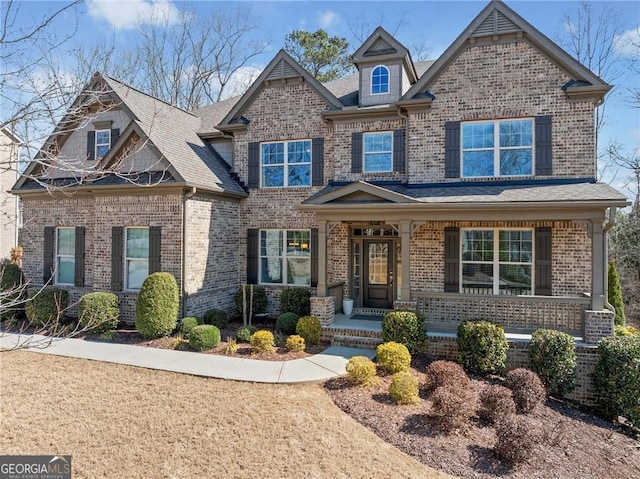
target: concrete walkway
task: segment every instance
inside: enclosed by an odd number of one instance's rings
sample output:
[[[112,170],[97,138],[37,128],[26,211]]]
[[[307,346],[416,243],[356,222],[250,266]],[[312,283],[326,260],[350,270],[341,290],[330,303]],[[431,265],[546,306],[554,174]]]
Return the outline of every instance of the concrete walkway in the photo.
[[[373,358],[375,351],[366,349],[332,346],[321,353],[304,358],[287,361],[266,361],[200,353],[104,342],[87,341],[79,339],[53,339],[49,337],[37,335],[22,335],[0,332],[0,348],[11,349],[22,343],[28,351],[46,354],[101,361],[215,378],[268,383],[295,383],[318,382],[345,374],[345,365],[350,357],[362,355]]]

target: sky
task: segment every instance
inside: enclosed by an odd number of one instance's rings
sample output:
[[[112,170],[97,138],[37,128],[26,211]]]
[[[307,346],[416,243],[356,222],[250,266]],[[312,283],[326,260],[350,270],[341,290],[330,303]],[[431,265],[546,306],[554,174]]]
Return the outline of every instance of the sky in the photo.
[[[107,42],[125,45],[135,41],[136,25],[163,14],[173,22],[179,22],[186,9],[208,17],[222,10],[240,10],[251,17],[260,27],[254,33],[255,39],[268,42],[268,51],[252,60],[245,70],[245,74],[257,74],[284,45],[284,37],[293,30],[300,29],[311,31],[322,28],[332,35],[347,37],[354,51],[360,44],[353,32],[366,36],[380,24],[411,50],[420,43],[430,50],[429,58],[434,59],[446,49],[484,7],[488,1],[354,1],[329,2],[325,1],[269,1],[249,2],[228,0],[224,1],[124,0],[87,0],[75,9],[67,11],[51,24],[59,34],[74,33],[67,44],[92,44]],[[623,101],[626,88],[637,87],[640,79],[628,72],[625,61],[631,53],[627,40],[638,37],[640,30],[640,1],[604,2],[617,12],[621,30],[616,46],[620,60],[616,68],[620,74],[612,82],[616,88],[607,96],[606,109],[608,122],[601,134],[600,143],[605,144],[614,140],[619,142],[628,150],[640,146],[640,109],[632,109]],[[570,21],[577,10],[578,2],[554,1],[506,1],[508,5],[544,34],[556,42],[567,35],[567,15]],[[16,26],[26,26],[39,20],[66,3],[54,1],[27,1],[21,1]],[[609,179],[614,185],[621,187],[622,177]],[[589,2],[597,9],[603,2]]]

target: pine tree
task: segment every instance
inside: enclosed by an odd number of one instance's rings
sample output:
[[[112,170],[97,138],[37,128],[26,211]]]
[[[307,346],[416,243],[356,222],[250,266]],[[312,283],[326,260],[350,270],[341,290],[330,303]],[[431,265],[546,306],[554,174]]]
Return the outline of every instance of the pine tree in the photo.
[[[610,261],[608,269],[608,301],[615,309],[615,325],[620,326],[624,326],[626,321],[625,319],[624,306],[621,286],[616,268],[615,261]]]

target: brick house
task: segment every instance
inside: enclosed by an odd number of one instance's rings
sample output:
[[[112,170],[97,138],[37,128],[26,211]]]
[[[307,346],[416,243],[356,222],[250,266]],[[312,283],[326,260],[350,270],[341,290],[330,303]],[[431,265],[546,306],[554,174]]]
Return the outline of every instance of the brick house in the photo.
[[[262,284],[271,298],[271,310],[278,311],[278,293],[287,286],[312,288],[312,312],[328,327],[340,310],[342,297],[351,297],[358,310],[372,315],[393,308],[417,308],[425,313],[432,329],[451,327],[464,317],[491,317],[515,331],[530,331],[540,326],[561,329],[592,342],[613,332],[613,315],[606,301],[606,233],[627,198],[611,187],[596,181],[594,109],[612,87],[586,69],[502,2],[491,1],[436,62],[413,62],[407,49],[380,27],[352,55],[358,73],[322,85],[285,52],[280,50],[244,95],[190,112],[182,111],[103,75],[96,75],[76,103],[83,113],[63,120],[42,151],[53,158],[48,169],[34,165],[12,190],[24,200],[24,270],[31,281],[52,281],[71,290],[74,298],[90,290],[114,290],[122,297],[123,318],[130,322],[137,290],[148,273],[162,269],[175,274],[181,289],[183,315],[201,314],[212,306],[232,310],[232,295],[242,283]],[[58,164],[63,159],[78,164],[74,177]]]

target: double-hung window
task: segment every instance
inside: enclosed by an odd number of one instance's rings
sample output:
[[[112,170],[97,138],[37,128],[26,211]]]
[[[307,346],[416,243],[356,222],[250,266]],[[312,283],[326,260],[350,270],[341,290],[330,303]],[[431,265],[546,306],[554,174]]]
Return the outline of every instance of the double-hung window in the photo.
[[[298,141],[293,141],[261,143],[261,187],[302,187],[311,186],[311,176],[312,144],[311,140],[302,140]]]
[[[363,133],[363,140],[364,146],[363,150],[364,162],[364,173],[390,172],[393,171],[393,132],[374,132],[372,133]]]
[[[260,269],[259,276],[261,284],[311,285],[311,255],[310,230],[260,230]]]
[[[533,231],[528,229],[524,230],[506,229],[466,229],[462,232],[461,251],[461,292],[475,294],[531,295],[533,284]]]
[[[96,160],[104,157],[110,148],[111,144],[111,129],[105,129],[103,130],[96,130],[95,135],[95,156]]]
[[[63,285],[74,285],[75,279],[75,227],[59,227],[56,232],[56,284]]]
[[[533,176],[533,132],[534,126],[533,119],[510,119],[508,120],[466,122],[462,124],[462,139],[461,143],[462,173],[464,177]]]
[[[140,290],[144,281],[149,274],[149,228],[145,227],[128,227],[126,231],[125,256],[125,273],[126,289],[131,290]]]
[[[376,67],[372,70],[371,77],[371,94],[375,95],[378,94],[385,94],[389,93],[389,69],[385,66],[381,65]]]

